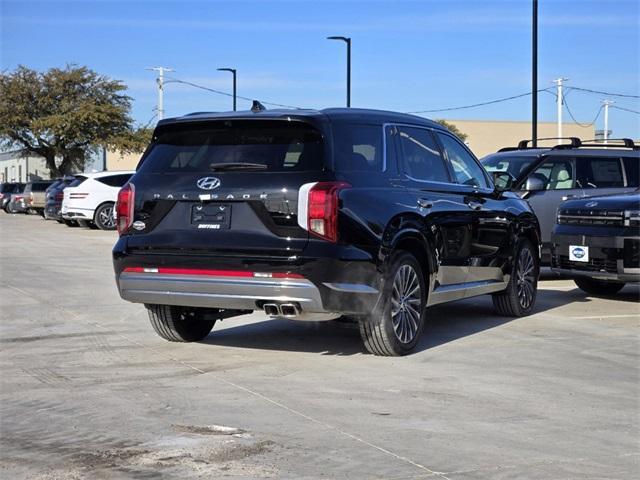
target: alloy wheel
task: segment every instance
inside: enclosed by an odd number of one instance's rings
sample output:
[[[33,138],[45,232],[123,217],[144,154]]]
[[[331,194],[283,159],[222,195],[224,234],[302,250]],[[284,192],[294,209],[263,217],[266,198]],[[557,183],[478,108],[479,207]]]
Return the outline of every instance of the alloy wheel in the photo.
[[[523,248],[520,253],[517,264],[516,277],[517,275],[517,292],[520,305],[524,310],[530,307],[534,299],[535,291],[535,263],[531,251],[527,248]]]
[[[404,264],[400,267],[395,276],[393,284],[393,289],[391,299],[391,312],[392,322],[395,334],[398,340],[403,343],[409,343],[414,340],[419,328],[422,309],[422,299],[420,283],[418,275],[412,266]]]
[[[113,207],[109,206],[102,209],[99,213],[99,220],[101,224],[106,228],[111,228],[115,227],[115,221],[113,217]]]

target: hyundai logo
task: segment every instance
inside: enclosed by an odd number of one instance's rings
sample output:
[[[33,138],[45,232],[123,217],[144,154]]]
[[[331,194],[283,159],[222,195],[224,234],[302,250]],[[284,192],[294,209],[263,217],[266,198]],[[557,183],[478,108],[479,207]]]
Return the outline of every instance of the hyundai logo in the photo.
[[[585,205],[588,208],[594,207],[598,205],[598,202],[597,202],[593,201],[595,202],[590,202]]]
[[[204,190],[212,190],[220,186],[221,182],[218,178],[214,177],[204,177],[199,179],[196,183],[197,187]]]
[[[575,258],[580,259],[584,257],[585,256],[585,252],[583,248],[581,248],[577,247],[572,250],[572,253]]]

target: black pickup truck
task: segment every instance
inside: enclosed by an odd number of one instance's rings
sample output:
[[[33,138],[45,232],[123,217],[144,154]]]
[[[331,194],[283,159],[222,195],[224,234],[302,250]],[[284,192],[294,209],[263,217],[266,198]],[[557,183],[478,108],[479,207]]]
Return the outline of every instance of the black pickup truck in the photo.
[[[201,113],[160,121],[134,175],[119,193],[116,211],[120,239],[112,250],[117,284],[122,299],[145,304],[157,334],[170,341],[199,341],[208,335],[216,320],[260,309],[268,316],[325,321],[347,315],[358,320],[366,349],[377,355],[402,355],[414,349],[428,316],[427,306],[483,294],[492,294],[498,313],[513,316],[530,314],[536,300],[540,235],[538,223],[528,204],[509,191],[510,174],[499,173],[500,189],[465,145],[437,123],[411,115],[363,109],[271,110],[257,108],[247,112]]]

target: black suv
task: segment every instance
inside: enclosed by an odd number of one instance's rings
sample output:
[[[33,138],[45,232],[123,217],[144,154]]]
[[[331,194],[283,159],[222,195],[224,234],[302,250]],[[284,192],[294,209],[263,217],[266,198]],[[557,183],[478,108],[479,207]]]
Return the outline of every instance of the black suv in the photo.
[[[201,113],[160,121],[132,179],[120,192],[116,208],[120,238],[112,251],[117,283],[122,299],[146,304],[155,332],[169,341],[198,341],[207,336],[216,320],[261,309],[270,317],[318,320],[348,316],[358,319],[367,350],[378,355],[402,355],[415,347],[426,320],[426,306],[491,293],[498,312],[511,317],[531,313],[536,297],[539,256],[539,226],[528,204],[510,192],[499,191],[475,157],[457,138],[434,122],[410,115],[362,109],[289,110],[254,110],[246,112]]]
[[[554,271],[574,277],[577,286],[586,292],[595,295],[610,295],[616,293],[628,282],[640,282],[640,192],[596,197],[584,199],[569,200],[563,203],[558,210],[557,223],[552,234],[552,266]]]
[[[566,199],[627,192],[633,191],[638,188],[640,179],[640,148],[631,139],[610,140],[606,143],[593,141],[583,141],[574,137],[569,137],[568,142],[551,147],[530,148],[531,140],[522,140],[517,147],[508,147],[485,157],[480,161],[490,173],[499,172],[509,172],[515,179],[512,190],[529,201],[539,220],[542,234],[542,265],[550,265],[551,232],[555,224],[558,206]],[[541,140],[560,140],[554,138]]]

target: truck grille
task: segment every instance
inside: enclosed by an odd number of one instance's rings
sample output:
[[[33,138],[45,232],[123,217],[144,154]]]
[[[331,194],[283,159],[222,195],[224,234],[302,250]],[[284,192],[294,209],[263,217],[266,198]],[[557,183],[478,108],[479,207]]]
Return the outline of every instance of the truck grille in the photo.
[[[600,210],[578,209],[561,209],[558,214],[558,224],[593,226],[624,226],[624,212],[619,210]]]
[[[574,262],[570,261],[568,256],[562,255],[555,255],[553,259],[553,263],[555,267],[563,269],[586,271],[600,272],[617,273],[617,260],[609,259],[593,258],[588,261],[590,262]]]

